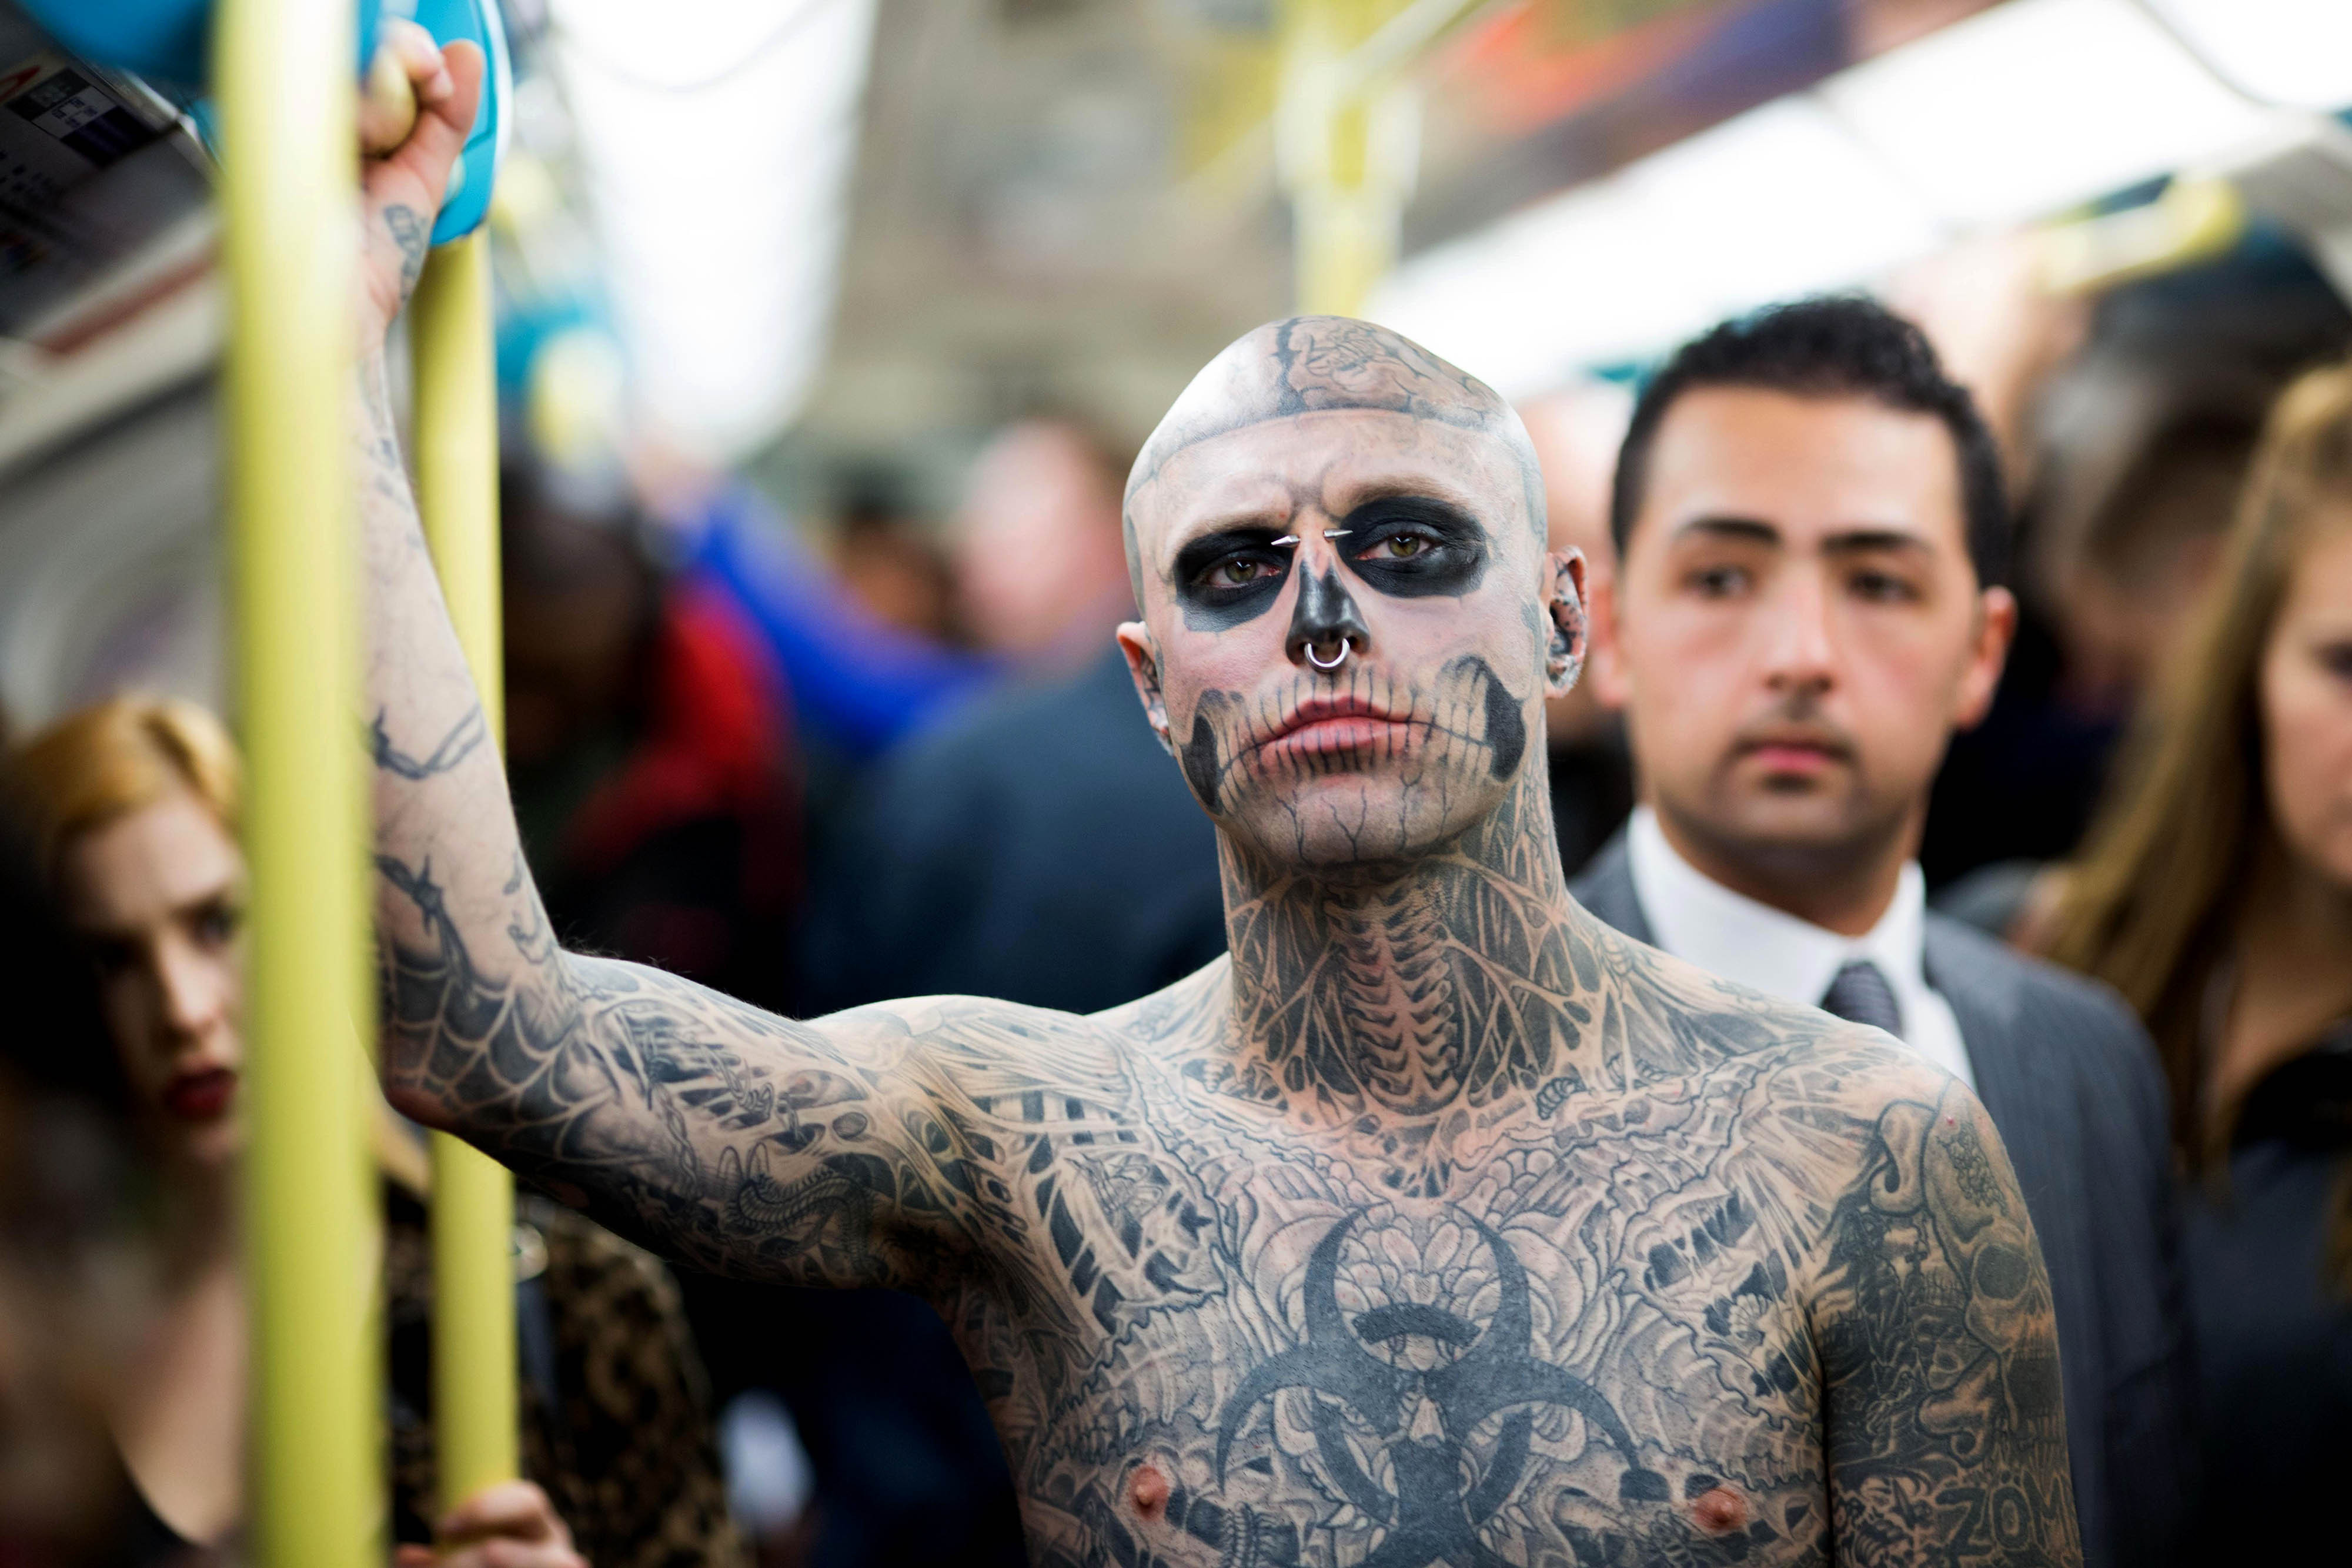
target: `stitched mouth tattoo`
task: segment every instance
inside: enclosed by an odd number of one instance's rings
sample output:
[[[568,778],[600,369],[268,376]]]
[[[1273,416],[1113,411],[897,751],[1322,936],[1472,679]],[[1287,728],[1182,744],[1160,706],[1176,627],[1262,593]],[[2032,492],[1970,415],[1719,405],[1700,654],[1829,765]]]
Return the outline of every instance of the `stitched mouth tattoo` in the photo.
[[[1383,670],[1352,666],[1338,680],[1303,675],[1253,702],[1237,693],[1215,690],[1203,694],[1178,758],[1194,795],[1214,817],[1230,813],[1241,789],[1236,773],[1267,783],[1360,771],[1397,758],[1417,761],[1416,777],[1436,778],[1477,758],[1496,780],[1512,777],[1525,756],[1528,733],[1520,704],[1484,658],[1472,653],[1450,661],[1427,685],[1406,682]],[[1334,710],[1331,721],[1300,727],[1297,721],[1311,704],[1333,710],[1353,706],[1357,722]]]

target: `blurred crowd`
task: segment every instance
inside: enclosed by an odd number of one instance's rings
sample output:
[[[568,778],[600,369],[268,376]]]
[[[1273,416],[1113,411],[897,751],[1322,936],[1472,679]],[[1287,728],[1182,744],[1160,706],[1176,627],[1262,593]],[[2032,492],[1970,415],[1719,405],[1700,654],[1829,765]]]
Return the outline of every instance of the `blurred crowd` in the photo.
[[[1587,680],[1547,716],[1562,862],[1596,914],[1711,967],[1891,1029],[1975,1083],[2016,1156],[2057,1291],[2079,1506],[2098,1563],[2152,1562],[2207,1547],[2198,1497],[2326,1498],[2352,1444],[2352,313],[2301,254],[2258,239],[2222,258],[2081,300],[2042,297],[2013,246],[1970,248],[1898,282],[1884,308],[1833,299],[1727,325],[1630,386],[1595,380],[1528,402],[1556,549],[1581,550],[1597,647]],[[836,474],[826,516],[794,517],[740,478],[664,486],[659,501],[520,460],[503,476],[507,741],[516,803],[554,941],[651,962],[795,1016],[910,995],[969,992],[1088,1013],[1170,984],[1224,948],[1214,833],[1143,722],[1113,627],[1132,613],[1120,501],[1134,436],[1043,409],[987,438],[949,516],[925,516],[902,476],[866,462]],[[130,693],[14,739],[0,951],[16,1012],[0,1105],[0,1563],[207,1562],[240,1518],[245,1326],[234,1235],[240,1007],[236,751],[217,718]],[[677,1275],[565,1210],[528,1200],[519,1236],[528,1488],[486,1498],[449,1539],[506,1540],[551,1563],[1017,1563],[1018,1511],[980,1395],[938,1322],[913,1298],[774,1291]],[[415,1133],[386,1112],[378,1131],[395,1536],[433,1539],[425,1182]],[[2252,1562],[2294,1540],[2240,1515],[2226,1550]],[[1789,780],[1833,767],[1854,782],[1831,807]],[[2019,1016],[2097,1045],[2042,1048]],[[1781,768],[1744,789],[1725,758]]]

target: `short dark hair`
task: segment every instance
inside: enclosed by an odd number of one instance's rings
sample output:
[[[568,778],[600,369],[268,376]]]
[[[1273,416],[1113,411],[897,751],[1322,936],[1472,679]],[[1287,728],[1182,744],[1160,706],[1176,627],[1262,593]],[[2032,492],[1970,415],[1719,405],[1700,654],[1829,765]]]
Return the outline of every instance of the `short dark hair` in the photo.
[[[1683,393],[1707,387],[1756,388],[1809,397],[1868,399],[1894,410],[1933,415],[1946,425],[1957,447],[1967,550],[1981,587],[2001,583],[2007,575],[2011,517],[1997,444],[1968,390],[1947,377],[1930,342],[1916,326],[1864,296],[1839,295],[1803,299],[1724,321],[1681,347],[1647,382],[1640,393],[1619,453],[1611,503],[1611,533],[1621,560],[1643,499],[1651,447],[1670,407]]]

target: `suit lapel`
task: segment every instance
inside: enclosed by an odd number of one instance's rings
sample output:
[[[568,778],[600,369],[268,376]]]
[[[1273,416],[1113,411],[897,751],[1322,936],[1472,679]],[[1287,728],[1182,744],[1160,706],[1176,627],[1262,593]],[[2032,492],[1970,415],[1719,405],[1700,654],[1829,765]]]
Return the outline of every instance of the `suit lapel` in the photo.
[[[1970,1059],[1979,1097],[2008,1145],[2023,1184],[2028,1164],[2043,1168],[2063,1142],[2064,1085],[2049,1051],[2034,1049],[2021,1024],[2021,994],[2013,976],[2000,966],[1985,964],[1946,927],[1944,917],[1930,914],[1924,932],[1927,980],[1951,1006]]]
[[[1643,943],[1654,944],[1654,937],[1632,878],[1626,832],[1622,829],[1597,852],[1582,874],[1571,883],[1571,894],[1599,919],[1626,936]]]
[[[2053,1286],[2062,1341],[2075,1352],[2063,1361],[2070,1418],[2091,1416],[2096,1408],[2095,1371],[2101,1366],[2088,1211],[2075,1092],[2061,1061],[2066,1052],[2035,1034],[2034,1020],[2025,1016],[2022,988],[2012,966],[1990,962],[1972,950],[1974,934],[1931,912],[1925,931],[1926,977],[1952,1008],[1970,1058],[1979,1095],[2004,1144],[2039,1238]]]
[[[2018,994],[1999,971],[1980,962],[1942,928],[1940,917],[1929,915],[1924,934],[1926,979],[1952,1009],[1970,1059],[1979,1097],[2008,1142],[2012,1136],[2009,1129],[2017,1117],[2033,1120],[2038,1113],[2032,1082],[2034,1064],[2017,1027]]]

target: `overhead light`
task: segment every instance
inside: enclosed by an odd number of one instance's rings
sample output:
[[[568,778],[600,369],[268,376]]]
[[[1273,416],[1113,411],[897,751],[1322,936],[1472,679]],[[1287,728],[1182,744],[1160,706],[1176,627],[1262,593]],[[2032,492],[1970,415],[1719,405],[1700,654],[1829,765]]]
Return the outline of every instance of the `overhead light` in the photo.
[[[2012,0],[1830,79],[1816,93],[1927,205],[1949,221],[1973,229],[2032,220],[2200,160],[2262,132],[2268,120],[2263,109],[2224,85],[2146,11],[2126,0]]]
[[[2271,104],[2332,112],[2352,107],[2352,6],[2344,0],[2144,0],[2149,8],[2216,74],[2241,91]]]
[[[1640,271],[1689,301],[1679,313],[1690,326],[1775,298],[1838,286],[1923,255],[1947,237],[1933,214],[1814,100],[1796,97],[1769,104],[1633,164],[1618,179],[1642,219]]]
[[[874,0],[669,0],[656,26],[647,26],[642,6],[615,0],[555,0],[554,63],[575,122],[576,149],[604,256],[614,320],[629,361],[634,402],[673,441],[714,461],[726,461],[771,438],[798,410],[821,366],[832,316],[875,7]]]
[[[1598,346],[1619,335],[1615,291],[1623,286],[1624,237],[1633,231],[1615,188],[1604,183],[1563,195],[1473,236],[1428,251],[1392,274],[1375,290],[1365,313],[1484,380],[1509,399],[1558,386],[1580,363],[1606,356]]]
[[[2285,116],[2278,136],[2247,150],[2219,172],[2251,210],[2296,233],[2313,259],[2342,296],[2352,299],[2352,131],[2327,116]]]
[[[1470,239],[1416,258],[1379,292],[1370,308],[1375,318],[1470,369],[1510,397],[1553,386],[1575,366],[1644,355],[1726,315],[1780,298],[1841,287],[1929,251],[1946,236],[1929,212],[1817,103],[1792,97],[1746,114]]]
[[[1951,240],[2048,218],[2158,175],[2182,172],[2231,178],[2257,211],[2285,210],[2324,256],[2352,270],[2352,222],[2334,215],[2347,204],[2334,148],[2349,134],[2307,112],[2255,101],[2253,82],[2283,99],[2334,102],[2352,78],[2352,0],[2011,0],[1564,194],[1410,261],[1375,294],[1372,314],[1515,395],[1543,390],[1580,369],[1650,356],[1717,319],[1779,298],[1865,284]],[[2317,57],[2296,78],[2263,62]]]

